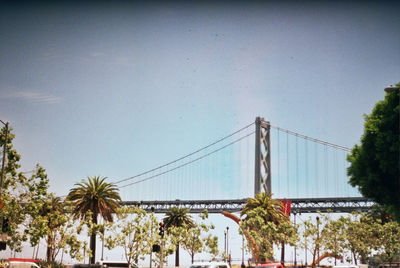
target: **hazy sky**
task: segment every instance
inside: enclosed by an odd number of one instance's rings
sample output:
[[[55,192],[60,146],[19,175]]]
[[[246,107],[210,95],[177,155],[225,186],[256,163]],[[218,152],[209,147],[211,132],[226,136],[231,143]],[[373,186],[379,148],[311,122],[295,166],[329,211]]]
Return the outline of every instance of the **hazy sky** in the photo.
[[[315,2],[217,2],[190,1],[141,3],[143,2],[117,2],[111,4],[91,2],[84,4],[75,4],[3,5],[0,9],[0,119],[10,122],[16,136],[15,147],[22,156],[23,170],[32,170],[37,162],[46,169],[50,178],[51,190],[63,196],[76,183],[87,176],[104,175],[114,181],[131,176],[189,153],[253,121],[259,115],[273,124],[307,135],[349,147],[358,142],[363,130],[363,113],[369,113],[376,102],[384,97],[384,87],[400,81],[400,28],[399,5],[386,1],[358,3],[347,1]]]

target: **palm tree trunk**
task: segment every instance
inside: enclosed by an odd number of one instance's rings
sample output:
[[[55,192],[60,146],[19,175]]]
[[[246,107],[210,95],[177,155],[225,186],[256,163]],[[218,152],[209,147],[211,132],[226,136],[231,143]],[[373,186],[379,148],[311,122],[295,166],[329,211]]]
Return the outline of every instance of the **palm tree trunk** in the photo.
[[[175,266],[178,267],[179,267],[179,243],[178,241],[176,250],[175,255]]]
[[[47,241],[47,245],[46,258],[47,262],[52,262],[54,261],[53,256],[54,255],[53,252],[53,245],[54,241],[52,233],[48,235]]]
[[[96,232],[94,231],[92,231],[90,238],[90,248],[93,256],[89,257],[89,263],[94,265],[96,257]],[[93,213],[92,220],[93,224],[97,224],[97,213]]]
[[[281,260],[280,260],[282,265],[284,265],[285,259],[284,261],[285,257],[285,246],[284,242],[282,242],[281,247]]]

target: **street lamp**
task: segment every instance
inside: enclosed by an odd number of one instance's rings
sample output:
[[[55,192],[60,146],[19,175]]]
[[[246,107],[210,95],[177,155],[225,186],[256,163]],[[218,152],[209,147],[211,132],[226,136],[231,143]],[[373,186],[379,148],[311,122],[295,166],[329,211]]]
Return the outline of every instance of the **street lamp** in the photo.
[[[297,248],[295,244],[294,249],[294,267],[297,268],[297,254],[296,250]],[[294,225],[296,228],[296,213],[294,213]]]
[[[242,236],[242,261],[241,268],[245,268],[244,259],[244,236]]]
[[[224,230],[224,250],[225,260],[226,262],[227,250],[227,245],[226,247],[227,243],[227,230]]]
[[[229,227],[226,227],[226,232],[227,230],[226,235],[227,233],[226,246],[226,253],[228,257],[228,261],[229,259]]]
[[[151,233],[150,238],[152,242],[153,236],[153,222],[152,217],[150,217],[151,225],[151,230],[150,228]],[[150,262],[149,267],[152,268],[152,253],[153,251],[151,246],[150,255]],[[152,215],[153,216],[155,208],[152,205],[151,209]]]
[[[6,123],[1,120],[0,121],[1,123],[5,125],[5,136],[3,148],[3,153],[2,166],[1,171],[0,188],[0,210],[3,204],[1,199],[2,197],[2,191],[4,178],[4,174],[5,162],[6,149],[8,134],[8,127],[9,123],[7,121]]]
[[[317,264],[319,268],[319,262],[320,260],[319,261],[320,254],[319,250],[320,250],[319,232],[319,225],[320,221],[319,223],[320,218],[318,216],[316,217],[317,223]]]

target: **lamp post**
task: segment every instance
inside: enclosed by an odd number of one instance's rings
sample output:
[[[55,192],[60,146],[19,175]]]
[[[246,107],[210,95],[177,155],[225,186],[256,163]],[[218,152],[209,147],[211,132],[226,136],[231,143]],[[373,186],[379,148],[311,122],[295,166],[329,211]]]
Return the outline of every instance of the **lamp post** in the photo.
[[[229,227],[226,227],[227,233],[227,238],[226,247],[228,259],[228,263],[230,264],[230,260],[229,247]]]
[[[241,268],[244,268],[245,267],[244,260],[244,238],[242,235],[242,261]]]
[[[3,155],[1,172],[0,187],[0,210],[1,208],[3,203],[2,202],[2,192],[4,177],[5,159],[7,145],[8,133],[8,128],[9,124],[7,121],[6,123],[1,120],[0,121],[1,123],[5,125],[5,136],[3,148]]]
[[[150,228],[151,234],[150,238],[152,241],[153,237],[153,224],[152,217],[150,218],[151,222],[151,230]],[[152,247],[151,245],[150,256],[150,262],[149,267],[152,268]],[[151,209],[152,215],[153,216],[155,208],[152,205]]]
[[[226,254],[227,256],[226,251],[227,253],[226,247],[227,241],[226,243],[227,239],[227,230],[224,230],[224,248],[225,262],[226,260]]]
[[[227,235],[226,244],[226,253],[228,257],[229,255],[229,227],[226,227],[226,232],[227,230],[226,235],[227,233],[226,237]]]
[[[319,268],[319,263],[320,259],[319,261],[320,254],[319,250],[320,250],[319,232],[319,222],[320,224],[319,220],[320,220],[318,216],[316,217],[317,223],[317,264]]]
[[[295,244],[294,249],[294,267],[297,268],[297,255],[296,257],[297,253],[296,250],[297,248]],[[294,224],[296,228],[296,213],[294,213]]]

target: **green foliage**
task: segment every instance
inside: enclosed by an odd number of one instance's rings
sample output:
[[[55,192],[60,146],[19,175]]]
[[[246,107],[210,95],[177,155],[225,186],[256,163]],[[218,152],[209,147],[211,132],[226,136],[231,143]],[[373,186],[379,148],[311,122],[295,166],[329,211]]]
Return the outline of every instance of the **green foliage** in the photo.
[[[171,235],[173,243],[177,245],[178,239],[180,244],[189,254],[193,264],[195,254],[202,252],[206,252],[211,254],[212,258],[216,258],[218,254],[218,237],[212,235],[207,233],[215,227],[211,224],[207,224],[204,222],[208,217],[208,212],[206,211],[199,215],[199,219],[196,224],[194,223],[189,227],[184,226],[182,227],[171,227],[169,231]]]
[[[266,258],[270,259],[274,257],[273,246],[275,245],[280,246],[283,244],[289,244],[293,246],[298,239],[297,229],[289,220],[287,216],[281,212],[280,208],[282,207],[281,203],[277,200],[274,200],[269,193],[258,193],[255,198],[249,198],[241,214],[245,218],[240,223],[241,233],[251,240],[258,251],[254,252],[260,259]]]
[[[73,213],[75,217],[85,220],[89,220],[88,222],[90,233],[90,243],[91,255],[90,262],[95,263],[96,235],[99,227],[97,225],[98,215],[101,215],[103,219],[109,222],[113,222],[113,215],[119,207],[119,203],[121,200],[118,189],[114,184],[105,182],[105,178],[101,178],[97,176],[92,178],[88,176],[87,181],[82,180],[80,183],[76,183],[76,188],[71,189],[66,199],[71,202],[74,208]]]
[[[151,252],[152,245],[156,243],[157,240],[156,229],[158,225],[153,213],[152,214],[148,214],[143,210],[137,207],[122,207],[117,210],[118,221],[111,225],[110,223],[105,226],[105,231],[108,235],[105,239],[105,246],[110,249],[122,246],[127,263],[138,262],[138,260]]]
[[[106,177],[102,178],[96,176],[92,178],[88,176],[87,181],[83,180],[79,183],[74,184],[78,187],[71,189],[66,199],[73,202],[74,210],[73,212],[75,216],[82,218],[86,218],[88,211],[91,211],[95,223],[97,223],[97,215],[101,215],[106,221],[112,222],[113,220],[112,214],[116,211],[119,206],[121,199],[118,192],[118,188],[114,184],[105,182]]]
[[[48,195],[47,191],[50,184],[44,169],[38,164],[30,177],[24,173],[19,171],[20,166],[19,162],[21,157],[13,147],[12,141],[15,137],[10,127],[6,136],[6,130],[4,127],[0,133],[0,146],[3,147],[6,142],[6,152],[4,176],[4,182],[2,192],[2,199],[4,206],[0,212],[0,217],[9,219],[9,226],[8,235],[11,236],[11,240],[7,241],[8,247],[17,252],[21,252],[23,242],[28,241],[28,236],[26,228],[38,213],[42,200]],[[7,135],[7,140],[4,139]]]
[[[379,258],[375,258],[375,264],[394,261],[396,257],[400,255],[400,224],[395,221],[389,221],[383,222],[378,218],[371,217],[370,213],[354,213],[345,217],[343,216],[334,221],[328,216],[320,214],[320,223],[318,227],[316,222],[311,218],[303,222],[301,229],[303,229],[303,239],[301,243],[303,247],[307,246],[313,254],[313,260],[316,256],[318,246],[320,250],[320,257],[324,254],[331,254],[331,256],[341,256],[346,253],[350,253],[355,261],[355,263],[366,263],[371,259],[373,255],[378,254]]]
[[[397,220],[400,221],[400,158],[400,135],[399,131],[400,117],[400,91],[396,90],[385,94],[385,99],[377,103],[369,116],[365,115],[364,133],[361,138],[361,144],[353,147],[347,159],[351,163],[347,171],[350,178],[349,182],[353,187],[357,186],[363,196],[372,198],[377,202],[388,207]]]
[[[392,263],[394,261],[399,257],[400,253],[400,224],[397,222],[391,221],[393,222],[388,222],[380,226],[379,230],[378,243],[379,247],[378,248],[383,258],[384,262]]]
[[[322,217],[326,223],[324,227],[321,232],[321,236],[324,240],[324,253],[333,253],[333,257],[338,257],[342,256],[345,250],[346,242],[345,222],[343,216],[337,220],[332,220],[326,216],[322,216]]]
[[[68,215],[72,210],[67,210],[69,205],[61,201],[61,199],[48,192],[49,180],[45,169],[38,164],[30,176],[23,172],[19,172],[21,157],[13,147],[12,141],[15,137],[10,128],[7,134],[7,142],[5,139],[5,127],[0,131],[0,146],[2,147],[6,141],[6,161],[2,197],[5,206],[0,210],[0,217],[4,217],[9,219],[9,229],[8,234],[12,239],[6,243],[10,249],[21,253],[24,242],[29,241],[32,246],[36,246],[42,238],[46,239],[47,245],[47,257],[48,261],[53,261],[61,249],[72,257],[81,260],[83,255],[82,248],[86,250],[86,245],[77,239],[77,235],[82,227],[83,221],[77,224]]]
[[[45,268],[63,268],[67,267],[63,264],[55,261],[42,261],[38,263],[39,266]]]
[[[171,227],[179,227],[188,226],[186,227],[194,226],[194,223],[190,215],[188,215],[189,211],[189,209],[177,207],[171,207],[167,213],[166,212],[166,217],[164,217],[163,221],[167,230]]]
[[[179,227],[188,228],[194,227],[195,225],[190,215],[189,214],[188,216],[189,210],[185,208],[173,207],[171,208],[170,208],[163,220],[167,233],[173,230],[173,228]],[[176,251],[175,266],[179,266],[179,245],[183,238],[178,232],[174,237],[175,247],[176,245]]]

